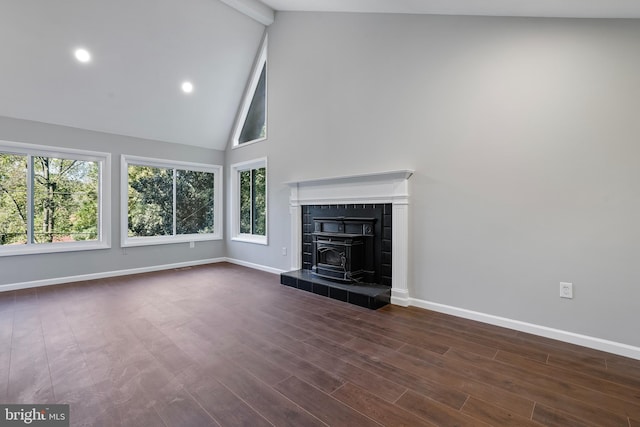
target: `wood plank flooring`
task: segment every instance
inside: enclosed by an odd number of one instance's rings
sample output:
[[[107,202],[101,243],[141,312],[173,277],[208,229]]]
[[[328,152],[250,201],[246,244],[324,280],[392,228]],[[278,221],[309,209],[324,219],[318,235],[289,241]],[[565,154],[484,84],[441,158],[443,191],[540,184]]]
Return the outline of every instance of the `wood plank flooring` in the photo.
[[[72,426],[430,426],[640,426],[640,361],[420,309],[388,306],[375,312],[281,285],[277,276],[224,263],[220,264],[12,292],[0,293],[0,403],[69,403]]]

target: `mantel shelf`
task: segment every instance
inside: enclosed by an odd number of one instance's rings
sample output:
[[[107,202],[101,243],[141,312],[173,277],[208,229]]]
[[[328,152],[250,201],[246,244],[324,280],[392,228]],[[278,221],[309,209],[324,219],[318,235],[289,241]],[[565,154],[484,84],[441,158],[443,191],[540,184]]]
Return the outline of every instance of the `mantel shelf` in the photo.
[[[321,178],[292,181],[285,182],[286,185],[293,186],[307,185],[311,186],[320,185],[328,185],[341,183],[358,182],[395,181],[408,180],[414,172],[413,170],[397,170],[395,171],[389,171],[373,173]]]

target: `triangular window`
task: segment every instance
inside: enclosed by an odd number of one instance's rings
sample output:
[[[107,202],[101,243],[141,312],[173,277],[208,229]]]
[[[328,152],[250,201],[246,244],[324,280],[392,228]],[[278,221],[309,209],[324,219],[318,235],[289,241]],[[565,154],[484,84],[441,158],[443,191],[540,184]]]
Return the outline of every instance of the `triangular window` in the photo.
[[[237,122],[234,129],[233,138],[233,146],[235,147],[249,143],[260,141],[266,139],[267,134],[267,38],[266,35],[260,48],[239,113]]]

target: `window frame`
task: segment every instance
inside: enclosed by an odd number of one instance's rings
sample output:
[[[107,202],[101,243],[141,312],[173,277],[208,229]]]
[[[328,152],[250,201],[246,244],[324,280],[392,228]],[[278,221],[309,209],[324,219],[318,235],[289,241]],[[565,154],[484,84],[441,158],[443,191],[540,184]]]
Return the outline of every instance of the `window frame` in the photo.
[[[7,154],[37,157],[62,158],[75,160],[96,162],[98,166],[98,236],[98,240],[84,241],[41,243],[31,243],[33,230],[33,169],[29,160],[25,175],[27,179],[27,201],[26,208],[28,225],[27,230],[29,238],[26,244],[0,246],[0,257],[6,256],[53,253],[107,249],[111,248],[111,154],[109,153],[33,144],[0,140],[0,151]]]
[[[265,34],[262,41],[247,84],[233,129],[232,138],[232,149],[247,146],[266,140],[268,137],[268,69],[267,61],[268,35]],[[256,89],[258,85],[263,67],[265,71],[265,136],[263,137],[241,143],[239,141],[240,136],[248,115],[249,111]]]
[[[223,166],[217,165],[159,159],[129,155],[121,155],[120,190],[120,198],[121,216],[120,220],[121,236],[120,246],[123,248],[130,247],[204,241],[223,240],[223,216],[222,212],[223,194]],[[132,237],[128,235],[128,191],[129,187],[128,176],[128,169],[129,165],[153,167],[214,173],[214,233],[176,234],[168,236],[144,236]],[[175,176],[174,179],[173,201],[174,205],[174,220],[175,222],[176,209]]]
[[[269,196],[268,187],[269,183],[268,174],[268,162],[266,157],[237,163],[230,165],[230,196],[231,200],[230,207],[231,239],[233,241],[243,242],[264,245],[268,245],[268,230],[269,226],[268,203]],[[265,185],[265,236],[240,232],[240,205],[241,201],[240,192],[240,173],[246,171],[262,168],[266,168]]]

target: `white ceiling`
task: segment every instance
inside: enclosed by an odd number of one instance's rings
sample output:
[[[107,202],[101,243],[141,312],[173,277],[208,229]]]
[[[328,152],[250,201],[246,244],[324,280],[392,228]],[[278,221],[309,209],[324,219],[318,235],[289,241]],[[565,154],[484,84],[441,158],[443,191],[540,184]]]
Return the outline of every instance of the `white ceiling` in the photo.
[[[361,12],[382,13],[433,14],[458,15],[552,17],[611,18],[640,18],[640,0],[635,0],[260,0],[275,10],[290,11]]]
[[[237,10],[268,24],[270,9],[254,0],[0,0],[0,115],[156,140],[221,149],[226,147],[240,99],[265,27]],[[640,0],[263,0],[264,4],[278,10],[537,16],[610,17],[640,18]],[[80,46],[89,49],[94,57],[90,64],[79,64],[73,57],[73,50]],[[184,79],[191,79],[196,89],[187,96],[179,90]]]
[[[242,94],[265,27],[217,0],[1,0],[0,8],[0,115],[170,142],[220,149],[225,148]],[[73,50],[80,45],[91,51],[94,60],[88,64],[80,64],[73,58]],[[195,90],[190,96],[181,92],[180,85],[184,79],[192,80]]]

